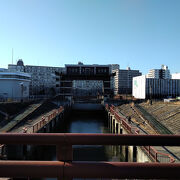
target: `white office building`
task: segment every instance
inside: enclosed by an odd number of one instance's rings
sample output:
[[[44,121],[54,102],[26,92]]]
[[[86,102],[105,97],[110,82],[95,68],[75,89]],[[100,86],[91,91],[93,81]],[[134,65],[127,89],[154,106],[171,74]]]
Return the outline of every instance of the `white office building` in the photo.
[[[146,77],[149,78],[164,79],[171,79],[170,69],[169,71],[168,66],[163,65],[162,64],[161,69],[153,69],[149,70],[149,71]]]
[[[138,99],[157,98],[175,97],[180,96],[180,80],[178,79],[162,79],[152,78],[148,78],[144,75],[136,77],[133,78],[133,91],[132,95],[136,98]]]
[[[22,100],[28,98],[29,98],[29,86],[31,77],[29,74],[21,72],[11,72],[3,71],[5,72],[0,72],[0,100]]]

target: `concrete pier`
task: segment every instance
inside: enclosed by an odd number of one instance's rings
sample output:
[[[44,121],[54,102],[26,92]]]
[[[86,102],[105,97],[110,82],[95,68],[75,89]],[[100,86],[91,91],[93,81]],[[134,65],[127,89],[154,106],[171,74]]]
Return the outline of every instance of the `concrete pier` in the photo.
[[[119,146],[119,151],[122,152],[123,156],[125,157],[125,161],[130,162],[151,162],[151,159],[145,153],[141,148],[142,147],[132,146]],[[110,132],[114,134],[129,134],[128,130],[124,127],[122,123],[115,118],[114,114],[112,114],[109,110],[108,113],[108,123]]]

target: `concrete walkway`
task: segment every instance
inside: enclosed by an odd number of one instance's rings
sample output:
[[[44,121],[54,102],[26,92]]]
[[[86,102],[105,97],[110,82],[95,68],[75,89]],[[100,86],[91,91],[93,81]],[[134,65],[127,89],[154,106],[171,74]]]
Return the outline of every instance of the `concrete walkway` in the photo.
[[[36,124],[36,123],[41,121],[42,120],[42,116],[47,116],[49,115],[54,111],[52,110],[46,113],[42,114],[40,114],[42,115],[33,119],[30,119],[23,123],[23,126],[22,124],[19,126],[17,126],[10,131],[10,132],[15,133],[23,133],[24,129],[23,131],[24,126],[25,128],[26,126],[28,130],[27,133],[33,133],[33,125]]]

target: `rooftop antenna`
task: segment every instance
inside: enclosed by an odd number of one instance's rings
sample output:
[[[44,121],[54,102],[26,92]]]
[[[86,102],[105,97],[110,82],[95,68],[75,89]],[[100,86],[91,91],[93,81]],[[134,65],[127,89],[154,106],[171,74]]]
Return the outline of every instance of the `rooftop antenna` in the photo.
[[[13,63],[13,47],[12,49],[12,65]]]

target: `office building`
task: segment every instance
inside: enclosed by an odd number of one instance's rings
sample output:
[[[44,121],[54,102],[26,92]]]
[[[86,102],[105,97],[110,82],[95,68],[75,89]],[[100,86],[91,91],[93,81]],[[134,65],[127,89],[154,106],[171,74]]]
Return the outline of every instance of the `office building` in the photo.
[[[148,78],[144,75],[136,77],[133,78],[133,96],[138,99],[156,98],[160,98],[173,97],[180,96],[180,80],[178,79],[162,79],[152,78]]]
[[[138,71],[140,70],[131,70],[128,66],[127,70],[119,69],[113,70],[113,73],[117,74],[114,77],[114,92],[115,96],[117,94],[131,94],[132,92],[132,81],[133,77],[139,76],[142,74]]]
[[[24,65],[23,61],[20,59],[15,66],[14,64],[8,64],[8,70],[12,72],[23,72],[28,73],[31,75],[30,90],[30,95],[52,95],[56,93],[57,92],[56,85],[55,71],[58,72],[63,72],[64,70],[64,68],[60,67],[39,66],[28,65]]]

